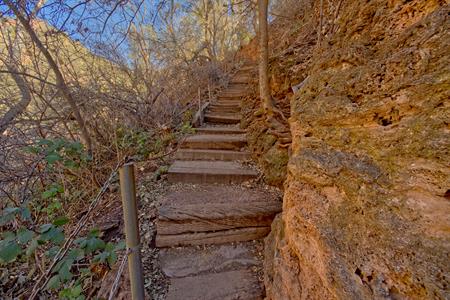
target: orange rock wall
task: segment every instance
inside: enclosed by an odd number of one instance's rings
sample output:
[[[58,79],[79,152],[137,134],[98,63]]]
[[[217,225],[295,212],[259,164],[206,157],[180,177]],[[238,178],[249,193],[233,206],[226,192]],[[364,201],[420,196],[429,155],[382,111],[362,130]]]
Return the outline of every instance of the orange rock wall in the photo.
[[[450,257],[450,154],[450,109],[450,55],[449,6],[446,1],[430,0],[402,1],[373,1],[345,0],[336,19],[330,7],[325,7],[324,34],[320,48],[313,43],[304,51],[296,51],[295,45],[277,43],[272,62],[272,76],[278,78],[279,86],[302,83],[299,90],[291,97],[291,116],[289,120],[293,140],[289,161],[282,215],[275,220],[272,232],[266,240],[266,286],[268,299],[449,299]],[[318,8],[313,1],[306,1],[305,12],[292,27],[281,26],[272,30],[285,33],[301,47],[300,36],[306,41],[315,40],[316,34],[313,23]],[[339,1],[333,1],[335,9]],[[281,51],[284,47],[293,51]]]

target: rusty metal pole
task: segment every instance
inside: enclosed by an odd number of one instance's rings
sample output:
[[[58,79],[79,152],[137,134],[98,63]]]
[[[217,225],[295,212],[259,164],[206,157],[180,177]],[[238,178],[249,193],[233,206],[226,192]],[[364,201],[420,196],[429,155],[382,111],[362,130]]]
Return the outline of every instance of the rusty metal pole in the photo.
[[[125,228],[126,243],[128,252],[128,263],[132,296],[132,300],[144,300],[144,282],[142,270],[140,251],[140,240],[138,222],[136,193],[134,167],[134,163],[128,163],[119,169],[120,181],[120,185],[123,208]]]

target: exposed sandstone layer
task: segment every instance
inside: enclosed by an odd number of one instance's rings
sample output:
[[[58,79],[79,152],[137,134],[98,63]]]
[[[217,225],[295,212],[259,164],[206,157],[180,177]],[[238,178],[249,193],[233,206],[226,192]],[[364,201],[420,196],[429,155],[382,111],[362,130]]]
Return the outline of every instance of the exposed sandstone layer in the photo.
[[[266,240],[266,286],[268,299],[449,299],[450,257],[450,174],[449,170],[450,58],[449,5],[442,1],[369,1],[350,0],[343,3],[336,23],[326,23],[321,47],[314,49],[312,57],[291,68],[290,78],[304,80],[291,100],[291,113],[292,153],[289,160],[282,215],[272,224],[272,233]],[[324,15],[332,15],[326,6]],[[303,28],[294,33],[301,37]]]

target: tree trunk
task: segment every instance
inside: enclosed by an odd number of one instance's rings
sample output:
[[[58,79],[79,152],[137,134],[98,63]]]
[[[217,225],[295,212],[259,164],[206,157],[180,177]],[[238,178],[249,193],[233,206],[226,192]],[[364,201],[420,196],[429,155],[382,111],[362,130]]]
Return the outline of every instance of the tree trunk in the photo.
[[[203,19],[204,41],[205,39],[206,50],[208,54],[210,61],[214,61],[215,59],[213,49],[212,40],[212,35],[210,29],[210,14],[211,10],[215,10],[214,9],[213,5],[210,0],[204,0],[203,3],[203,12],[204,14]]]
[[[260,98],[261,98],[263,107],[267,117],[270,119],[273,115],[274,107],[269,85],[268,66],[269,53],[268,48],[268,23],[267,19],[268,15],[268,0],[258,0],[259,24],[259,52],[260,56],[259,69],[259,76]]]
[[[7,68],[17,85],[22,95],[22,99],[14,106],[9,110],[6,113],[0,120],[0,136],[3,134],[9,124],[18,116],[23,113],[31,101],[32,97],[28,86],[24,79],[19,75],[17,70],[14,65],[8,62],[4,62]]]
[[[48,62],[50,67],[55,74],[57,86],[64,99],[68,102],[72,109],[76,120],[81,130],[82,137],[86,145],[89,152],[91,152],[92,148],[92,142],[90,136],[83,118],[77,105],[71,94],[69,89],[59,68],[56,62],[46,47],[42,43],[34,31],[29,22],[17,8],[10,0],[3,0],[7,5],[13,12],[24,28],[30,37],[33,42],[39,49],[43,54]]]

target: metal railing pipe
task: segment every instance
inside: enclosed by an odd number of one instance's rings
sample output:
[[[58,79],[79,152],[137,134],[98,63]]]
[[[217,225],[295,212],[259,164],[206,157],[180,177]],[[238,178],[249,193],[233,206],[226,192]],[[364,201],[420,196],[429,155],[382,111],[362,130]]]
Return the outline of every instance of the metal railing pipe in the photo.
[[[140,240],[138,223],[137,206],[136,192],[134,168],[134,164],[128,163],[123,166],[119,169],[120,181],[120,185],[123,208],[126,241],[128,257],[128,263],[132,296],[132,300],[144,300],[144,280],[142,270],[140,250]]]

